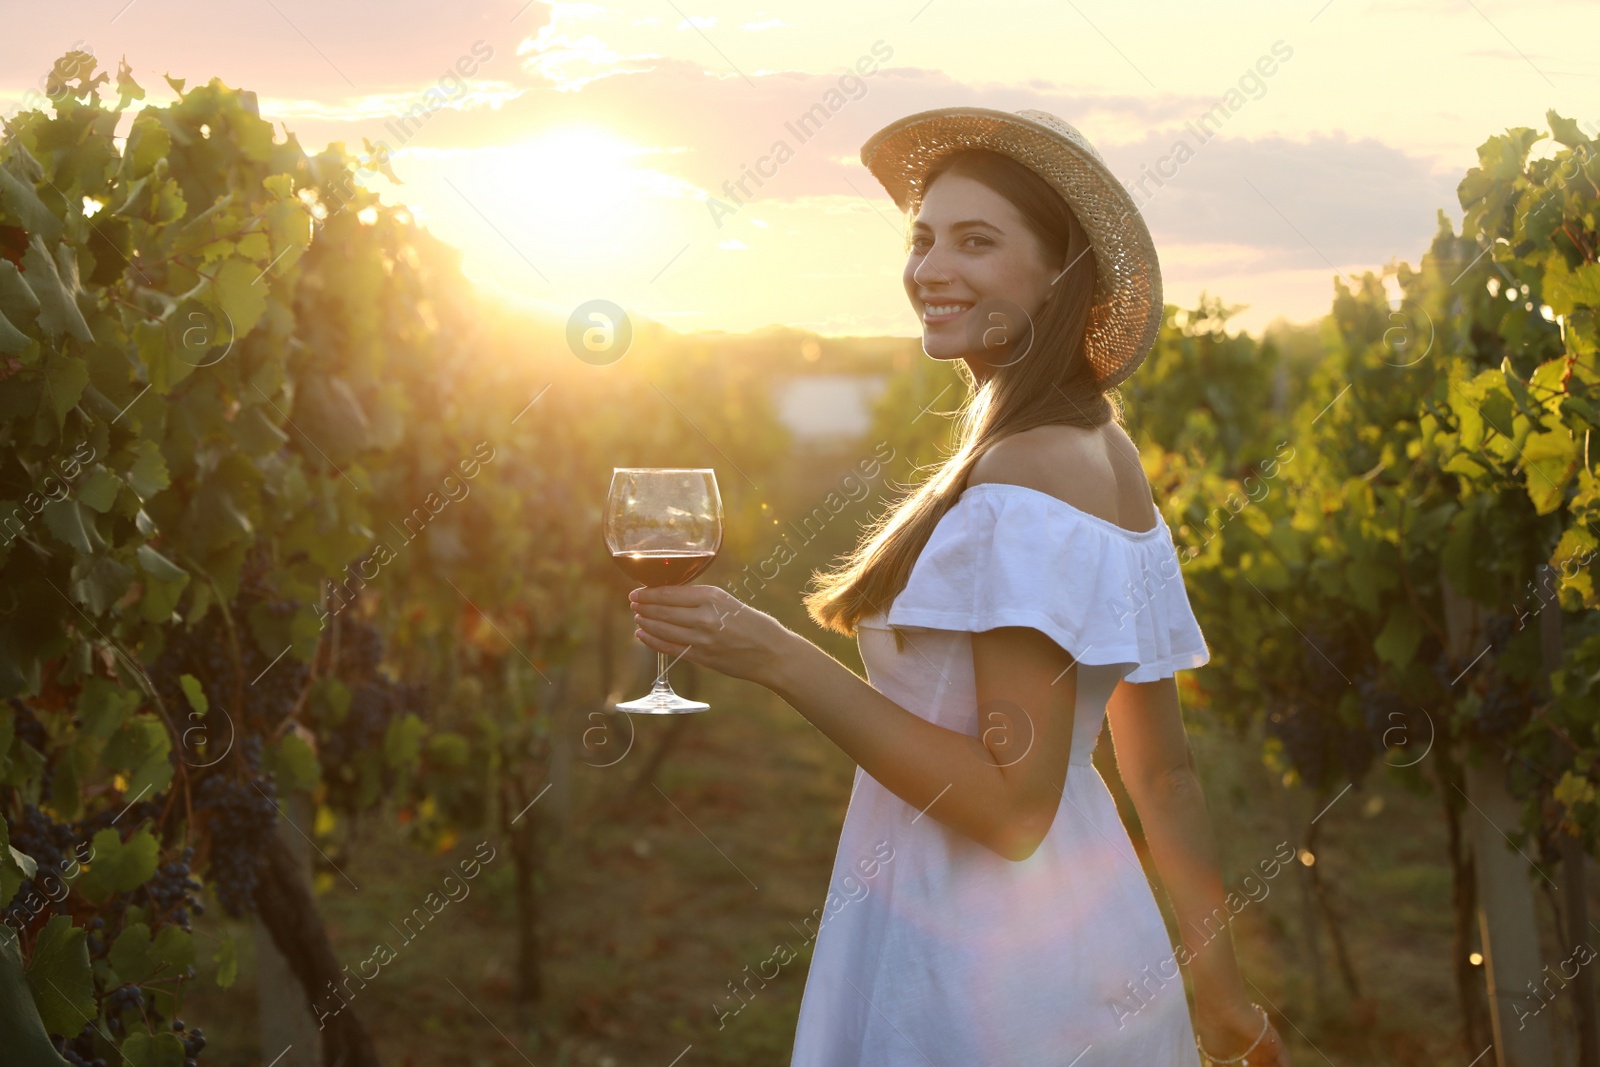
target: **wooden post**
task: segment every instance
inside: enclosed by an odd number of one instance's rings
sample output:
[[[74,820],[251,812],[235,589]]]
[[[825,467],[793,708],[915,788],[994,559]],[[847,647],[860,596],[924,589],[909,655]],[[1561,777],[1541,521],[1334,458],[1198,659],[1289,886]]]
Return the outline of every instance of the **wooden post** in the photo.
[[[1281,420],[1287,418],[1289,395],[1289,357],[1286,349],[1281,345],[1274,345],[1277,350],[1277,358],[1273,379],[1272,406],[1275,417]]]
[[[551,684],[539,686],[538,702],[548,717],[549,757],[548,778],[551,788],[546,826],[556,837],[565,839],[570,830],[573,806],[573,733],[583,727],[574,722],[575,717],[567,697],[576,662],[568,662],[551,680]]]
[[[1325,974],[1320,943],[1320,919],[1316,909],[1311,870],[1298,858],[1305,848],[1297,810],[1296,791],[1281,784],[1283,801],[1280,807],[1287,833],[1287,839],[1295,844],[1294,877],[1299,888],[1302,946],[1312,978],[1314,1010],[1318,1018],[1326,1018],[1328,1008]]]
[[[257,963],[257,987],[262,1063],[277,1062],[277,1067],[320,1067],[323,1062],[319,1029],[308,1002],[308,992],[274,942],[258,914],[253,921]],[[310,883],[311,878],[310,843],[292,828],[280,825],[276,830]],[[310,798],[297,791],[283,798],[282,806],[286,816],[309,834],[312,821]],[[312,991],[311,997],[322,991]]]
[[[1567,926],[1563,947],[1568,954],[1589,940],[1585,878],[1586,857],[1581,839],[1569,832],[1560,835]],[[1561,610],[1556,591],[1560,583],[1555,569],[1546,563],[1539,566],[1536,587],[1540,624],[1543,667],[1547,677],[1559,670],[1563,659]],[[1588,967],[1580,967],[1572,982],[1578,1043],[1578,1067],[1600,1067],[1600,1025],[1597,1025],[1594,975]],[[1554,695],[1547,683],[1546,692]]]
[[[1475,815],[1468,818],[1469,838],[1474,853],[1479,906],[1478,915],[1497,1067],[1548,1067],[1555,1063],[1549,1014],[1540,1011],[1543,1002],[1532,993],[1542,979],[1539,940],[1528,861],[1513,848],[1506,833],[1520,823],[1520,807],[1507,788],[1504,770],[1499,759],[1469,747],[1462,755],[1467,797]],[[1458,663],[1471,662],[1482,650],[1482,609],[1474,602],[1456,592],[1441,567],[1441,590],[1451,656]]]

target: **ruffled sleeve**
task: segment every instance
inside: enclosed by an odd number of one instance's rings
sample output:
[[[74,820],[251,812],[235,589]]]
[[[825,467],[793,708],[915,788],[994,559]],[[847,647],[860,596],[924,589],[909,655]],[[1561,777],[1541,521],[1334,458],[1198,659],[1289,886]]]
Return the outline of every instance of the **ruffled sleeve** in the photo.
[[[937,524],[905,585],[883,619],[888,625],[977,632],[1004,626],[1027,626],[1042,631],[1083,664],[1132,664],[1125,681],[1150,682],[1207,663],[1210,655],[1189,602],[1171,533],[1162,517],[1150,531],[1130,531],[1039,490],[1006,483],[981,483],[968,487]]]

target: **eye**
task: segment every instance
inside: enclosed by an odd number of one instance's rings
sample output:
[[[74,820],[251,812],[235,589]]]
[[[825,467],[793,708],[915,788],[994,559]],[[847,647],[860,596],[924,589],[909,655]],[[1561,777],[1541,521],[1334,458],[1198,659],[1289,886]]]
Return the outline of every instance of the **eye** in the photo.
[[[981,242],[986,245],[992,243],[989,239],[981,235],[974,234],[968,236],[966,240],[971,241],[975,240]]]

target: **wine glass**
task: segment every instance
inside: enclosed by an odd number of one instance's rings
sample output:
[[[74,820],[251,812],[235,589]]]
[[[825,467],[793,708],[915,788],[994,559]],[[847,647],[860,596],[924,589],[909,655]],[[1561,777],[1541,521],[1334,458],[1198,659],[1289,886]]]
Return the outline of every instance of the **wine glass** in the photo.
[[[614,561],[630,578],[650,587],[686,584],[708,567],[721,549],[723,526],[722,505],[713,469],[701,468],[614,468],[603,524],[603,536]],[[709,710],[709,704],[680,697],[669,687],[667,656],[658,651],[656,680],[648,696],[615,705],[616,710],[647,714],[674,714]]]

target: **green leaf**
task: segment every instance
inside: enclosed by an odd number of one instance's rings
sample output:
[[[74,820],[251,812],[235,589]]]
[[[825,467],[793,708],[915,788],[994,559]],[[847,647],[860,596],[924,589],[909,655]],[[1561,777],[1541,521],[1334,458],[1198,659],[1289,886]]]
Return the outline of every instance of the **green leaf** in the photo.
[[[16,356],[28,351],[29,347],[36,342],[17,328],[0,312],[0,354]]]
[[[203,716],[209,709],[209,702],[202,685],[197,678],[189,674],[184,674],[180,676],[180,684],[186,699],[192,709]]]
[[[156,116],[147,112],[141,112],[133,121],[128,133],[123,155],[123,167],[128,179],[144,178],[154,169],[158,161],[167,156],[172,148],[170,134]]]
[[[17,266],[8,259],[0,258],[0,312],[11,322],[22,328],[34,321],[41,306],[38,298],[19,273]]]
[[[17,219],[30,234],[39,234],[49,245],[59,241],[63,230],[63,224],[38,197],[37,191],[32,185],[21,180],[7,168],[0,167],[0,202],[12,218]]]
[[[1556,315],[1571,315],[1578,306],[1600,307],[1600,263],[1581,264],[1576,270],[1569,270],[1563,256],[1554,253],[1548,259],[1542,283],[1542,292],[1545,301]]]
[[[1469,505],[1458,511],[1450,524],[1441,554],[1441,563],[1452,584],[1464,595],[1471,595],[1489,584],[1492,596],[1491,572],[1479,565],[1480,550],[1478,539],[1480,532],[1477,510]]]
[[[1549,514],[1559,507],[1564,497],[1566,487],[1582,463],[1581,450],[1582,438],[1575,438],[1565,427],[1552,431],[1529,434],[1523,449],[1525,483],[1528,494],[1538,514]]]
[[[1514,406],[1510,393],[1501,389],[1493,389],[1479,406],[1478,410],[1490,429],[1494,430],[1503,437],[1510,438],[1514,436]]]
[[[107,828],[97,832],[92,841],[93,859],[77,885],[87,899],[96,904],[119,892],[129,892],[143,884],[153,876],[158,864],[159,846],[148,830],[139,830],[125,844],[116,829]]]
[[[78,502],[72,499],[51,501],[41,510],[41,518],[47,528],[66,545],[85,555],[91,555],[96,550],[91,543]]]
[[[108,554],[96,558],[73,587],[74,599],[87,606],[92,614],[97,616],[104,615],[126,592],[134,576],[132,569]]]
[[[412,712],[391,720],[387,728],[384,747],[385,757],[389,766],[396,769],[412,769],[416,767],[420,757],[422,741],[428,731],[425,723]]]
[[[16,1067],[67,1067],[67,1061],[60,1057],[51,1043],[24,974],[17,933],[10,926],[0,926],[0,1038],[4,1043],[7,1064]]]
[[[141,545],[136,551],[136,557],[147,578],[140,604],[141,616],[151,622],[165,622],[171,615],[189,581],[189,575],[148,545]]]
[[[181,973],[194,963],[196,956],[196,948],[192,935],[178,926],[168,924],[160,930],[153,941],[152,950],[156,958],[169,969],[169,973]]]
[[[84,504],[99,513],[106,513],[115,501],[116,495],[122,484],[115,474],[99,463],[95,465],[77,489],[77,497]]]
[[[230,989],[237,977],[237,953],[236,944],[231,933],[223,935],[217,952],[212,956],[212,960],[218,964],[218,970],[216,980],[218,987]]]
[[[261,267],[245,259],[231,258],[224,262],[214,278],[215,297],[220,308],[226,315],[232,327],[232,337],[242,337],[255,327],[265,309],[269,291]]]
[[[74,1037],[96,1014],[93,977],[86,944],[87,931],[73,926],[70,917],[56,914],[49,920],[36,942],[26,977],[45,1030],[49,1033]]]
[[[125,792],[130,797],[142,797],[159,794],[170,783],[174,770],[171,758],[171,741],[161,721],[153,715],[143,714],[130,718],[109,741],[102,755],[103,761],[108,769],[131,772]]]
[[[272,422],[268,415],[266,405],[252,404],[242,410],[232,423],[232,432],[235,439],[246,453],[253,456],[265,456],[276,452],[289,441],[289,435]]]
[[[369,446],[367,417],[350,387],[339,377],[311,374],[302,379],[296,394],[293,421],[331,462],[341,465],[348,463]]]
[[[1507,390],[1520,412],[1529,419],[1539,420],[1541,413],[1532,400],[1527,386],[1516,374],[1508,357],[1502,361],[1501,370]]]
[[[1547,120],[1556,141],[1569,147],[1574,147],[1588,141],[1575,120],[1562,117],[1553,108],[1546,111]]]
[[[170,477],[165,461],[158,446],[153,441],[141,440],[134,447],[137,456],[127,475],[128,483],[143,500],[148,500],[170,485]]]
[[[1379,657],[1399,670],[1403,670],[1411,661],[1424,635],[1423,626],[1408,607],[1403,604],[1393,607],[1384,627],[1374,642],[1374,647]]]
[[[156,970],[160,964],[150,956],[151,942],[149,927],[143,923],[134,923],[126,926],[113,944],[108,955],[108,961],[115,970],[117,978],[124,983],[136,983],[142,981]]]
[[[76,746],[68,749],[65,756],[59,760],[54,769],[50,789],[51,801],[62,821],[75,821],[82,816],[83,800]]]
[[[141,1031],[135,1031],[126,1038],[120,1048],[120,1055],[128,1067],[182,1067],[185,1057],[184,1047],[178,1037],[169,1031],[154,1035]]]
[[[124,58],[120,63],[116,81],[119,94],[119,101],[116,108],[119,112],[127,109],[132,101],[145,99],[146,93],[133,78],[131,68]]]
[[[33,877],[37,870],[37,865],[33,858],[10,847],[8,833],[8,822],[4,819],[0,819],[0,908],[4,908],[11,900],[23,881]]]
[[[92,677],[85,681],[77,699],[76,710],[85,735],[101,739],[110,738],[137,708],[142,698],[138,691],[124,688],[108,678]]]
[[[66,413],[75,408],[89,379],[87,362],[83,358],[62,353],[54,353],[45,362],[44,375],[49,395],[56,414],[56,421],[58,428],[63,424]]]
[[[49,253],[40,236],[35,233],[23,258],[23,279],[39,301],[38,324],[51,339],[66,333],[85,343],[93,342],[93,337],[76,303],[77,279],[75,266],[63,278],[56,261]],[[62,244],[63,262],[72,255],[71,250]]]
[[[298,734],[289,731],[279,742],[269,767],[277,781],[286,788],[310,791],[320,782],[320,771],[317,759],[309,744]]]
[[[430,764],[449,771],[461,771],[466,769],[471,756],[471,747],[467,738],[457,733],[440,733],[430,739],[427,749]]]
[[[258,231],[241,236],[235,243],[235,248],[239,254],[251,259],[264,260],[270,258],[270,249],[269,236],[264,232]]]
[[[7,772],[11,769],[11,765],[14,761],[10,754],[14,737],[15,718],[13,708],[7,703],[0,703],[0,784],[5,784]]]
[[[165,925],[153,939],[145,922],[127,925],[111,948],[108,958],[118,977],[123,983],[140,983],[158,974],[165,978],[181,973],[194,962],[195,948],[191,935],[177,926]]]

